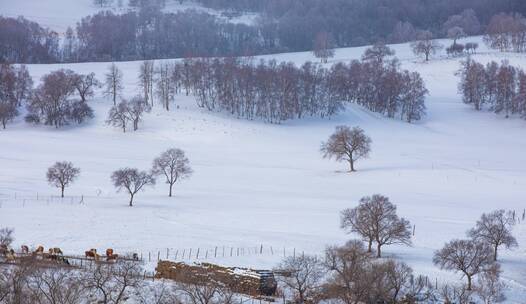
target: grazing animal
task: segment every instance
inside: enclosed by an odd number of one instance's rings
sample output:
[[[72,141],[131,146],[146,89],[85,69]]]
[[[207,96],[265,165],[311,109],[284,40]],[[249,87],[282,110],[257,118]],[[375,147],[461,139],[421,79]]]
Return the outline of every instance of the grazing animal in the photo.
[[[137,253],[133,253],[132,258],[134,259],[132,260],[138,261],[139,259],[139,257]]]
[[[38,246],[36,250],[33,252],[36,254],[43,254],[44,252],[44,247],[42,246]]]
[[[63,255],[63,253],[60,248],[50,248],[49,251],[50,254],[55,255]]]
[[[15,261],[16,259],[15,253],[13,249],[11,249],[6,252],[6,257],[7,261]]]
[[[86,259],[87,258],[92,258],[96,260],[94,261],[98,261],[100,259],[100,255],[98,253],[97,255],[97,250],[92,248],[93,249],[89,249],[91,250],[85,252]]]
[[[114,251],[114,250],[110,248],[106,250],[106,256],[110,257],[111,256],[113,255]]]
[[[28,254],[29,252],[29,247],[25,245],[23,245],[22,244],[21,249],[22,254]]]
[[[113,261],[111,262],[116,262],[119,256],[118,254],[112,254],[111,256],[107,256],[107,260],[108,262]]]

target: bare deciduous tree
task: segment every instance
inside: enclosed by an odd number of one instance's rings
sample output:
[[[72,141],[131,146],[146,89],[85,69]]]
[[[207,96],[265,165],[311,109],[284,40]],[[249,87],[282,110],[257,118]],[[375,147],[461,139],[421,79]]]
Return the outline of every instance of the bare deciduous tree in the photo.
[[[478,241],[486,243],[492,247],[494,252],[493,260],[497,262],[497,256],[498,248],[503,244],[507,249],[519,246],[515,238],[512,234],[512,229],[515,224],[515,221],[512,213],[504,210],[497,210],[487,214],[483,214],[477,222],[475,227],[468,231],[468,236]]]
[[[504,292],[505,285],[500,280],[500,276],[501,272],[499,264],[495,264],[487,270],[478,277],[474,285],[473,289],[475,293],[483,302],[485,304],[499,303],[505,301],[506,299]]]
[[[384,196],[376,194],[371,197],[365,197],[360,200],[360,205],[352,209],[347,209],[342,212],[341,227],[347,229],[351,232],[357,233],[369,243],[368,252],[371,252],[371,248],[373,241],[377,243],[377,257],[381,257],[381,247],[385,245],[389,245],[398,243],[411,245],[411,234],[409,221],[403,218],[399,218],[396,212],[396,206],[390,202],[388,198]]]
[[[303,304],[304,303],[310,303],[314,297],[320,285],[324,272],[321,262],[316,256],[304,255],[299,256],[285,258],[279,265],[277,269],[287,274],[278,277],[282,284],[287,288],[291,290],[295,293],[296,299],[295,303]]]
[[[172,78],[175,72],[173,64],[165,63],[161,63],[156,71],[157,76],[156,89],[156,93],[164,107],[168,112],[170,109],[170,104],[173,102],[176,91],[176,83]]]
[[[64,192],[65,188],[75,181],[78,177],[80,173],[80,169],[73,166],[72,162],[56,162],[53,166],[49,168],[46,175],[48,182],[52,185],[61,189],[61,197],[64,197]]]
[[[345,161],[349,162],[351,172],[355,172],[354,164],[357,160],[368,157],[370,150],[371,139],[365,134],[364,130],[359,127],[351,128],[347,126],[337,126],[335,133],[332,134],[327,142],[323,143],[320,150],[325,158],[330,158],[334,157],[337,161]]]
[[[108,113],[108,117],[106,121],[107,124],[116,127],[122,128],[122,129],[125,134],[126,130],[127,124],[129,120],[129,113],[128,102],[124,100],[118,104],[112,107]]]
[[[143,94],[143,98],[146,103],[150,104],[150,100],[153,108],[154,74],[155,69],[154,65],[154,61],[145,61],[140,65],[139,78],[139,86],[141,89]]]
[[[135,261],[128,261],[122,260],[117,263],[112,265],[98,265],[92,270],[86,272],[82,279],[86,288],[97,297],[97,303],[106,304],[115,304],[124,303],[129,297],[132,289],[140,287],[141,281],[142,266]]]
[[[108,96],[112,98],[114,105],[118,104],[117,103],[117,98],[121,93],[123,89],[123,74],[121,70],[117,66],[114,62],[108,69],[108,73],[104,76],[106,76],[105,83],[106,88],[105,91],[106,96]]]
[[[74,85],[80,97],[82,102],[87,102],[87,99],[94,96],[94,88],[99,87],[100,85],[99,81],[95,78],[95,74],[93,73],[89,73],[91,74],[81,75],[75,75],[75,78]]]
[[[132,122],[134,131],[137,131],[139,127],[139,123],[142,119],[144,113],[149,113],[151,110],[151,105],[144,99],[140,96],[136,96],[130,100],[127,105],[128,113],[129,120]]]
[[[433,34],[429,31],[422,31],[417,34],[417,40],[411,43],[411,47],[415,55],[425,55],[425,62],[429,61],[430,56],[433,55],[440,50],[443,46],[435,40],[433,38]]]
[[[86,291],[82,283],[81,275],[79,272],[58,267],[49,267],[47,268],[37,268],[28,276],[27,285],[28,293],[31,295],[32,303],[39,304],[81,304],[87,297]]]
[[[14,235],[13,237],[14,231],[15,230],[11,228],[7,228],[3,227],[5,228],[0,228],[0,246],[6,248],[10,247],[12,243],[14,240]]]
[[[180,149],[169,149],[163,153],[153,161],[153,166],[152,173],[155,175],[162,175],[166,178],[166,182],[169,186],[169,197],[172,197],[172,190],[173,186],[178,180],[186,178],[190,176],[193,171],[190,166],[188,158],[185,155],[184,151]]]
[[[316,36],[314,42],[314,48],[313,52],[316,57],[321,59],[322,63],[327,63],[329,58],[332,58],[334,55],[334,50],[332,44],[332,39],[329,33],[325,32],[319,32]]]
[[[129,193],[130,197],[129,206],[132,207],[133,203],[134,196],[146,186],[155,184],[155,180],[151,174],[147,172],[136,169],[129,168],[125,168],[116,171],[112,174],[111,178],[114,185],[118,190],[125,189]]]
[[[444,299],[444,304],[471,304],[473,299],[472,295],[474,295],[472,291],[467,289],[465,285],[444,285],[440,287],[439,292],[440,296]]]
[[[491,248],[487,244],[471,240],[454,240],[446,244],[443,248],[435,252],[433,259],[434,264],[438,266],[442,269],[459,271],[465,275],[468,281],[467,290],[472,290],[472,280],[474,276],[485,271],[493,265],[493,253]]]

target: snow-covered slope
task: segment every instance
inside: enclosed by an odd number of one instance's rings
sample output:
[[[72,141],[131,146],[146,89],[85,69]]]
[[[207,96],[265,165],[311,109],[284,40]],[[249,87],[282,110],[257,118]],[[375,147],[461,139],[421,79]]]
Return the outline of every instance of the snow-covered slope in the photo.
[[[55,31],[61,35],[65,33],[68,27],[75,28],[76,24],[84,17],[94,14],[100,11],[110,10],[116,13],[123,13],[129,10],[128,4],[128,0],[114,0],[111,6],[102,7],[95,5],[93,0],[19,0],[15,1],[11,0],[0,0],[0,16],[17,18],[19,16],[23,16],[27,19],[38,23]],[[227,21],[234,23],[242,23],[249,24],[253,22],[257,16],[256,14],[245,14],[230,18],[226,17],[222,12],[204,7],[199,4],[192,1],[187,0],[182,3],[178,1],[168,1],[164,11],[167,12],[177,12],[191,9],[206,12],[220,17]]]
[[[459,60],[442,57],[427,63],[413,57],[407,44],[393,46],[404,67],[421,73],[430,92],[427,102],[429,115],[420,123],[410,124],[377,116],[355,106],[349,106],[346,112],[329,120],[309,119],[274,125],[236,119],[222,114],[205,112],[197,108],[192,97],[177,96],[178,109],[168,113],[157,107],[148,115],[139,131],[125,134],[103,123],[111,103],[100,95],[91,103],[96,112],[96,119],[84,126],[56,130],[52,128],[30,126],[19,120],[0,133],[0,225],[16,228],[17,244],[57,246],[69,253],[79,253],[90,248],[115,248],[117,252],[133,251],[156,257],[158,253],[180,259],[184,250],[186,261],[191,247],[194,261],[199,247],[200,259],[238,266],[271,267],[285,254],[321,253],[328,244],[340,244],[351,238],[339,229],[339,213],[342,209],[355,206],[361,197],[377,193],[388,195],[397,206],[399,214],[409,219],[416,227],[413,247],[388,246],[384,254],[407,261],[416,271],[441,280],[461,280],[460,275],[439,271],[431,262],[433,252],[450,239],[465,237],[465,233],[482,213],[501,208],[523,212],[526,189],[526,122],[519,119],[505,119],[490,113],[477,113],[462,103],[457,91],[457,78],[454,74],[459,67]],[[128,208],[126,194],[115,192],[109,177],[113,170],[127,166],[148,169],[154,157],[170,147],[182,148],[187,152],[195,172],[192,178],[177,185],[175,198],[167,198],[167,187],[162,183],[138,195],[135,208]],[[348,175],[346,165],[322,159],[319,150],[320,143],[340,124],[360,125],[373,138],[373,152],[370,159],[358,163],[359,172]],[[505,280],[509,287],[509,303],[526,303],[526,223],[520,223],[514,230],[521,246],[516,250],[501,252]],[[67,192],[64,201],[53,196],[59,193],[46,184],[45,175],[46,168],[58,160],[70,160],[82,169],[81,177]],[[87,63],[64,65],[32,65],[28,67],[36,79],[49,71],[61,68],[70,68],[79,72],[95,72],[101,80],[108,63]],[[500,54],[483,49],[474,58],[482,62],[506,59],[514,65],[526,67],[526,55]],[[125,73],[126,96],[135,95],[139,62],[117,63]],[[339,49],[331,63],[359,58],[364,48]],[[314,59],[309,52],[266,56],[298,63]]]

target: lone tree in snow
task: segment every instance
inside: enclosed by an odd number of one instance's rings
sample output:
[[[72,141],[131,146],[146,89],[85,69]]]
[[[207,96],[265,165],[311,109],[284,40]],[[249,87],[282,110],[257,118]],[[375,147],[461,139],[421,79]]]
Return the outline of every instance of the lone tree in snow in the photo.
[[[493,260],[497,262],[497,252],[499,246],[503,245],[507,248],[517,247],[518,244],[515,238],[512,234],[512,229],[515,224],[515,221],[512,213],[502,210],[498,210],[487,214],[483,214],[477,222],[475,227],[468,231],[468,236],[476,240],[490,245],[493,249]]]
[[[359,127],[351,128],[347,126],[337,126],[335,133],[332,134],[327,142],[322,143],[321,150],[323,154],[324,158],[334,158],[338,161],[349,161],[351,173],[355,171],[354,164],[357,160],[368,157],[370,150],[371,139],[365,134],[364,130]]]
[[[298,303],[308,303],[314,296],[317,290],[320,286],[321,281],[326,271],[318,257],[307,255],[303,255],[299,256],[291,256],[287,257],[281,262],[277,268],[280,271],[290,274],[286,276],[279,276],[281,283],[294,292]]]
[[[381,247],[385,245],[398,244],[402,244],[411,245],[411,227],[409,221],[403,218],[399,218],[396,212],[396,206],[390,202],[388,198],[378,194],[376,194],[371,197],[365,197],[360,200],[359,206],[342,211],[341,218],[341,227],[349,231],[361,235],[364,240],[368,242],[368,252],[372,252],[372,243],[376,241],[377,247],[377,257],[381,258]]]
[[[328,62],[328,58],[330,58],[334,57],[334,52],[335,54],[332,44],[332,40],[329,33],[325,32],[319,32],[316,36],[314,42],[314,48],[313,52],[316,57],[321,59],[322,63],[326,63]]]
[[[442,269],[458,271],[462,272],[466,277],[468,281],[467,290],[472,290],[472,282],[473,276],[486,271],[494,265],[493,256],[493,251],[487,244],[473,240],[453,240],[445,245],[443,248],[435,252],[433,259],[433,263]]]
[[[162,175],[166,178],[166,182],[169,186],[169,197],[172,197],[172,190],[173,186],[178,180],[186,178],[190,176],[193,171],[190,166],[188,158],[185,155],[184,151],[180,149],[169,149],[163,153],[153,161],[153,167],[152,171],[154,175],[158,176]]]
[[[61,189],[61,197],[64,197],[64,191],[66,187],[73,183],[80,173],[80,169],[73,166],[72,162],[56,162],[53,166],[48,169],[46,176],[49,183],[54,186]]]
[[[411,47],[415,55],[420,56],[425,56],[425,62],[429,61],[430,56],[433,55],[440,50],[443,46],[435,40],[433,40],[433,34],[429,31],[422,31],[417,34],[417,40],[411,43]]]
[[[155,180],[151,174],[147,172],[132,168],[126,168],[115,171],[112,175],[111,178],[114,185],[119,191],[125,189],[129,193],[130,197],[129,206],[132,207],[133,203],[134,196],[146,186],[155,184]]]
[[[122,128],[122,129],[125,134],[126,130],[127,124],[129,120],[128,111],[129,111],[128,102],[124,100],[118,104],[113,106],[110,110],[108,114],[108,117],[106,121],[107,124],[116,127]]]
[[[94,88],[100,87],[100,83],[95,77],[94,73],[84,75],[76,74],[73,75],[74,79],[74,86],[82,102],[86,102],[88,98],[93,97],[95,93],[94,92]]]
[[[136,131],[139,129],[139,123],[142,119],[144,113],[148,113],[150,112],[152,108],[150,104],[144,99],[140,96],[134,96],[128,103],[128,116],[133,125],[133,130]]]
[[[123,74],[121,70],[114,63],[108,68],[108,72],[106,75],[105,84],[106,88],[105,92],[106,96],[108,96],[112,98],[114,105],[118,104],[117,103],[117,98],[120,94],[123,89]]]

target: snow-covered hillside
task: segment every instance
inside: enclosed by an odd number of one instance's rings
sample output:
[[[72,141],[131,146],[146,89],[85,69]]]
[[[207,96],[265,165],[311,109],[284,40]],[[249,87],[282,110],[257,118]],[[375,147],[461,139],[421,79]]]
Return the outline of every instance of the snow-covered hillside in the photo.
[[[327,245],[340,244],[351,238],[339,229],[339,213],[342,209],[355,206],[361,197],[377,193],[387,195],[398,207],[398,213],[415,224],[414,247],[389,246],[385,254],[406,261],[418,272],[442,280],[460,280],[460,275],[439,271],[431,262],[433,252],[449,240],[463,237],[482,213],[502,208],[522,213],[526,191],[526,122],[519,119],[505,119],[490,113],[476,113],[463,104],[457,90],[459,59],[439,58],[425,64],[413,56],[407,44],[393,46],[405,69],[420,71],[430,92],[427,102],[429,116],[415,125],[378,116],[355,106],[349,106],[346,112],[329,120],[307,119],[277,125],[235,119],[220,113],[205,112],[196,107],[193,97],[177,96],[177,109],[168,113],[157,107],[148,115],[139,131],[124,134],[104,123],[111,102],[99,95],[92,103],[97,117],[86,126],[60,129],[27,125],[20,119],[0,133],[0,226],[15,227],[17,244],[57,246],[69,253],[79,253],[90,248],[115,248],[117,252],[130,251],[165,255],[168,248],[171,260],[187,251],[200,249],[200,259],[241,266],[272,267],[285,255],[303,252],[321,254]],[[166,185],[161,184],[138,195],[135,208],[128,208],[126,194],[116,193],[109,180],[112,170],[127,166],[148,169],[156,156],[171,146],[181,148],[187,152],[195,172],[192,178],[176,185],[176,196],[168,199]],[[370,159],[360,162],[357,173],[345,173],[346,165],[322,159],[319,151],[320,143],[340,124],[362,127],[373,139],[373,152]],[[520,223],[514,230],[521,246],[513,251],[503,251],[502,258],[505,281],[508,285],[509,303],[526,303],[526,223]],[[65,200],[50,197],[59,193],[45,182],[45,170],[58,160],[70,160],[82,169],[80,180],[66,191]],[[47,72],[61,68],[69,68],[79,72],[95,72],[101,80],[109,63],[86,63],[63,65],[30,65],[30,73],[37,79]],[[526,55],[495,53],[482,48],[481,53],[472,57],[482,62],[507,59],[512,64],[526,68]],[[126,97],[138,93],[136,87],[139,62],[117,63],[125,73]],[[339,49],[329,64],[359,58],[364,48]],[[309,52],[266,56],[299,64],[314,59]],[[237,248],[244,248],[242,256],[237,256]],[[217,246],[219,258],[212,257]]]
[[[94,14],[100,11],[110,10],[116,13],[124,13],[130,9],[127,4],[129,0],[115,0],[111,6],[106,7],[102,7],[95,5],[93,0],[48,0],[44,1],[38,0],[0,0],[0,16],[17,18],[19,16],[23,16],[27,19],[38,23],[55,31],[61,35],[65,33],[68,27],[74,28],[79,21],[84,17]],[[245,14],[230,18],[218,11],[204,7],[192,1],[187,0],[181,4],[179,1],[168,1],[164,11],[169,12],[177,12],[191,9],[209,13],[220,17],[232,23],[240,23],[251,24],[256,18],[257,14]]]

